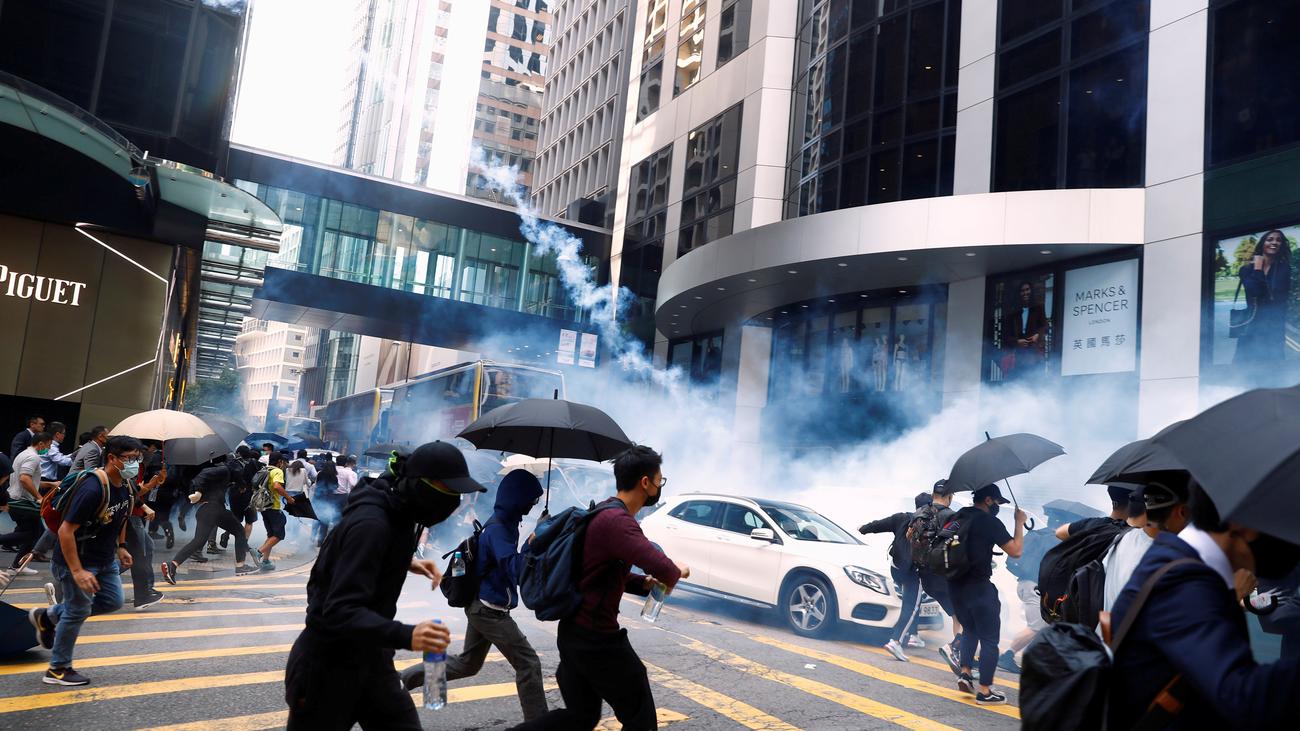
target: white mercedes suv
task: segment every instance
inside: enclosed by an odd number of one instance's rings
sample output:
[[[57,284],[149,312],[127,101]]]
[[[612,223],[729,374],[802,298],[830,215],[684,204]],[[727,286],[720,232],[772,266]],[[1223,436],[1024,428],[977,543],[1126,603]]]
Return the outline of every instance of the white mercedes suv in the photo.
[[[882,549],[869,547],[826,517],[809,508],[785,502],[727,495],[694,493],[666,499],[664,505],[641,521],[643,533],[673,559],[691,566],[691,580],[678,583],[678,588],[713,597],[777,609],[796,634],[821,637],[838,621],[874,627],[892,627],[899,617],[901,598],[889,572],[887,557]],[[943,623],[937,603],[927,600],[922,606],[919,628],[941,627]]]

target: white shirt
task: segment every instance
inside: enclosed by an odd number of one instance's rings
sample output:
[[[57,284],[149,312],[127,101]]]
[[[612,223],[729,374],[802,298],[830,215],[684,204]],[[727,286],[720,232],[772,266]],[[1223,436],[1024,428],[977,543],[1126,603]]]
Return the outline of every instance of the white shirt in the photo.
[[[1198,554],[1202,561],[1220,575],[1229,589],[1235,591],[1234,572],[1227,556],[1220,547],[1209,534],[1189,524],[1177,536],[1194,549]]]
[[[1125,533],[1103,558],[1103,565],[1105,572],[1105,581],[1103,611],[1112,612],[1115,601],[1130,579],[1147,551],[1155,541],[1143,530],[1135,528]]]
[[[35,499],[22,487],[20,475],[27,474],[31,479],[33,486],[39,491],[41,480],[41,457],[36,451],[34,447],[28,447],[16,456],[12,463],[13,473],[10,478],[8,493],[10,499]]]
[[[338,487],[336,491],[337,494],[349,494],[356,485],[359,479],[357,474],[351,468],[345,467],[337,467],[338,481]]]

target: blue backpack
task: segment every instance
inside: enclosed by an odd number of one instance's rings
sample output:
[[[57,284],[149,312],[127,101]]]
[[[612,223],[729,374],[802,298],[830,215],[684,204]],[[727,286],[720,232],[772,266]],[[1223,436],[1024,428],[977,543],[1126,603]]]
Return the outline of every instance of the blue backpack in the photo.
[[[587,525],[596,513],[610,508],[625,509],[621,503],[610,502],[586,508],[572,507],[544,521],[537,526],[534,537],[523,554],[525,559],[520,575],[520,598],[526,607],[533,610],[540,621],[549,621],[564,619],[574,614],[582,604],[582,596],[578,586],[582,576],[582,553]]]

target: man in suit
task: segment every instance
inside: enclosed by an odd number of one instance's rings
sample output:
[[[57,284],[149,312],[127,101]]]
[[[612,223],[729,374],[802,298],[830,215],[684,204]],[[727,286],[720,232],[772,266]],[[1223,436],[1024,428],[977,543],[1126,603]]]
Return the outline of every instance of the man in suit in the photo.
[[[1288,728],[1300,713],[1300,659],[1292,657],[1261,666],[1252,656],[1246,621],[1235,586],[1234,573],[1244,568],[1264,579],[1284,578],[1300,561],[1300,547],[1232,522],[1224,522],[1205,492],[1196,486],[1190,494],[1191,524],[1177,535],[1161,531],[1115,603],[1111,626],[1117,629],[1147,579],[1167,563],[1187,557],[1195,561],[1175,567],[1160,579],[1115,656],[1109,719],[1111,728],[1131,728],[1149,712],[1166,716],[1164,728]]]
[[[1017,305],[1009,309],[1011,351],[1014,355],[1014,365],[1008,371],[1022,375],[1027,375],[1033,367],[1039,365],[1046,358],[1046,338],[1048,323],[1043,305],[1034,301],[1034,290],[1030,281],[1023,281],[1019,284]]]
[[[15,435],[11,441],[9,456],[11,460],[28,447],[31,443],[34,435],[44,431],[46,423],[43,417],[39,416],[30,416],[27,420],[27,427]]]

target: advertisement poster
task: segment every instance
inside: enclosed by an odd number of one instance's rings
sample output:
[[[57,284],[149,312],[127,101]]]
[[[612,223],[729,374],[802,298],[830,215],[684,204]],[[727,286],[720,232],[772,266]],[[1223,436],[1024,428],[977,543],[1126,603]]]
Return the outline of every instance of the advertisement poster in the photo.
[[[574,365],[577,339],[577,332],[565,329],[560,330],[559,342],[557,352],[557,363],[563,365]]]
[[[1127,372],[1136,369],[1136,355],[1138,311],[1138,260],[1133,259],[1070,270],[1065,275],[1061,332],[1061,372],[1062,376]]]
[[[578,359],[578,365],[582,367],[594,368],[597,351],[597,335],[590,333],[583,333],[581,337],[581,344]]]
[[[1214,365],[1243,365],[1300,360],[1300,278],[1293,262],[1300,251],[1300,224],[1276,229],[1253,232],[1220,240],[1213,244],[1211,268],[1213,272],[1211,358]]]
[[[989,337],[984,378],[990,382],[1008,382],[1021,379],[1055,374],[1056,338],[1058,330],[1053,319],[1056,278],[1050,271],[1036,274],[989,279],[991,316],[988,328]]]

